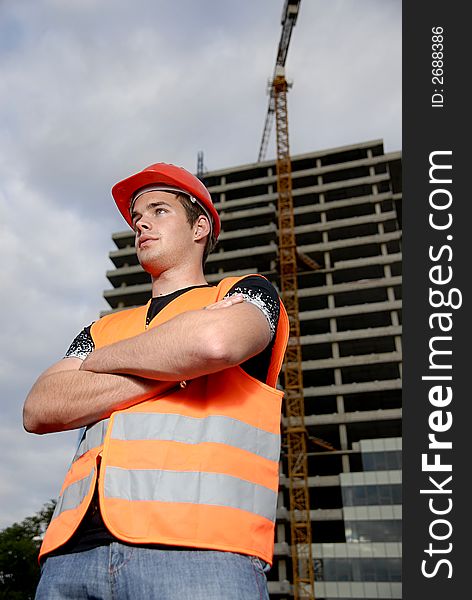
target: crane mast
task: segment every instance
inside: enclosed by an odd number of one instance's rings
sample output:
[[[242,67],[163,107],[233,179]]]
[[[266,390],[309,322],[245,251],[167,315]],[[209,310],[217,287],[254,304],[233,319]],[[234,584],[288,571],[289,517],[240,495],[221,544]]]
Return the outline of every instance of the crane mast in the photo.
[[[304,421],[304,404],[297,273],[297,258],[315,268],[317,264],[308,257],[300,257],[297,252],[295,233],[287,103],[288,85],[285,76],[285,64],[292,31],[297,19],[301,0],[285,0],[282,16],[282,31],[278,49],[276,63],[269,93],[269,104],[259,154],[259,162],[264,158],[267,147],[274,114],[276,122],[276,156],[278,204],[279,260],[281,295],[289,317],[290,336],[284,363],[284,387],[285,391],[284,412],[285,420],[284,433],[287,449],[287,473],[289,481],[291,536],[291,550],[293,577],[293,592],[296,600],[303,598],[314,599],[314,573],[312,553],[310,509],[308,481],[307,446],[307,432]]]
[[[296,23],[299,7],[301,0],[285,0],[281,21],[282,29],[281,36],[279,42],[273,77],[269,84],[269,101],[258,158],[258,162],[264,160],[266,153],[271,131],[275,109],[275,101],[273,83],[276,76],[276,71],[278,67],[284,67],[287,55],[293,28]]]
[[[287,455],[287,464],[289,484],[291,525],[291,547],[294,593],[295,599],[303,598],[314,599],[314,574],[312,554],[307,455],[307,433],[304,421],[304,401],[297,276],[297,252],[294,225],[291,166],[289,147],[287,103],[287,83],[282,67],[277,67],[273,83],[276,126],[278,204],[279,254],[280,285],[282,298],[289,317],[290,327],[290,336],[284,363],[285,415],[285,423],[284,431],[288,450]]]

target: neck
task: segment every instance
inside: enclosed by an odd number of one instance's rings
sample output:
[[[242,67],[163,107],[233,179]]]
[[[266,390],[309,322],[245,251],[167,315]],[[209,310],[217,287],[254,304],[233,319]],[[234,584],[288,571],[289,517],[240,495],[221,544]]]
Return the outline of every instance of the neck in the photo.
[[[201,268],[193,270],[189,269],[182,271],[174,269],[169,269],[156,276],[152,276],[152,296],[154,297],[166,295],[181,289],[193,286],[204,285],[208,284]]]

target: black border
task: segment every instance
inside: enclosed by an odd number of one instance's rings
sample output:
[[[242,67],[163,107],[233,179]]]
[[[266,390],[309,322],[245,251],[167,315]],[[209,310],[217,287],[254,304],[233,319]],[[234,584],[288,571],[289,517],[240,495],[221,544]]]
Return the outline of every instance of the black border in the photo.
[[[470,276],[472,257],[468,242],[472,237],[468,216],[472,208],[472,196],[469,190],[468,130],[472,127],[467,109],[470,65],[469,39],[471,27],[466,15],[467,4],[456,0],[416,2],[405,0],[403,4],[403,186],[404,341],[403,405],[404,409],[403,452],[404,495],[403,504],[403,597],[409,600],[420,598],[435,600],[469,597],[471,592],[468,586],[469,553],[472,542],[472,529],[469,515],[470,511],[472,447],[472,433],[469,412],[470,397],[468,375],[472,378],[472,353],[469,349],[469,319]],[[428,256],[429,245],[437,247],[450,242],[454,255],[449,263],[444,259],[443,264],[453,266],[453,279],[449,287],[458,288],[462,294],[462,307],[451,311],[453,320],[451,349],[453,400],[449,406],[453,419],[452,428],[441,437],[452,441],[452,450],[442,452],[443,462],[452,461],[451,496],[441,495],[442,500],[451,497],[454,504],[448,518],[452,526],[451,538],[441,543],[430,539],[429,524],[436,518],[427,507],[430,496],[420,494],[420,489],[435,487],[427,483],[429,474],[422,472],[421,454],[428,451],[429,415],[434,408],[428,401],[428,391],[432,384],[421,379],[428,372],[430,331],[427,318],[433,310],[429,303],[429,270],[433,263]],[[428,222],[430,194],[433,188],[428,175],[430,153],[437,150],[452,150],[452,183],[448,188],[453,195],[451,240],[446,242],[446,232],[433,231]],[[443,27],[444,63],[444,107],[431,107],[432,94],[437,86],[432,84],[432,27]],[[426,578],[421,571],[422,560],[428,559],[429,570],[441,557],[451,561],[452,577],[448,579],[449,567],[442,563],[434,577]],[[440,549],[452,543],[452,552],[430,558],[424,551],[431,541]],[[446,473],[437,473],[437,480],[444,479]]]

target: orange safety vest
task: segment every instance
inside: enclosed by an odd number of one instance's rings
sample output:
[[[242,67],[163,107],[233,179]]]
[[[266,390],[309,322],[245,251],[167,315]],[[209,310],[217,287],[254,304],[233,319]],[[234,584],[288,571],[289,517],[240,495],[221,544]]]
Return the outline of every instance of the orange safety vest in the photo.
[[[43,541],[40,557],[58,548],[70,539],[83,518],[91,501],[98,475],[99,504],[103,519],[111,534],[124,542],[136,544],[165,544],[235,552],[257,556],[272,564],[278,484],[278,465],[280,450],[280,417],[283,392],[275,388],[290,333],[287,313],[281,303],[280,316],[266,383],[259,382],[237,366],[190,380],[185,388],[177,384],[175,389],[126,409],[114,412],[109,418],[87,427],[63,484],[54,514]],[[144,332],[148,305],[107,315],[93,324],[91,331],[96,349]],[[151,322],[149,327],[154,327],[185,311],[201,308],[222,298],[241,277],[225,278],[217,287],[193,288],[169,303]]]

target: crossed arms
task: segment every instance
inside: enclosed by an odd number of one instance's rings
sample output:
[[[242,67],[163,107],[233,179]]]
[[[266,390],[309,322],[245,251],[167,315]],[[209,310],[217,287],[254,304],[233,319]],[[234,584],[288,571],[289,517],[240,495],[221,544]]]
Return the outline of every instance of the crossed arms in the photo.
[[[65,358],[56,363],[40,375],[26,398],[23,411],[23,425],[28,432],[40,434],[74,429],[97,422],[117,410],[126,408],[156,396],[175,386],[177,382],[216,372],[241,363],[262,351],[270,341],[270,327],[263,313],[255,306],[244,301],[240,295],[235,295],[202,309],[189,311],[175,317],[163,324],[138,335],[94,351],[83,361],[77,358]]]

